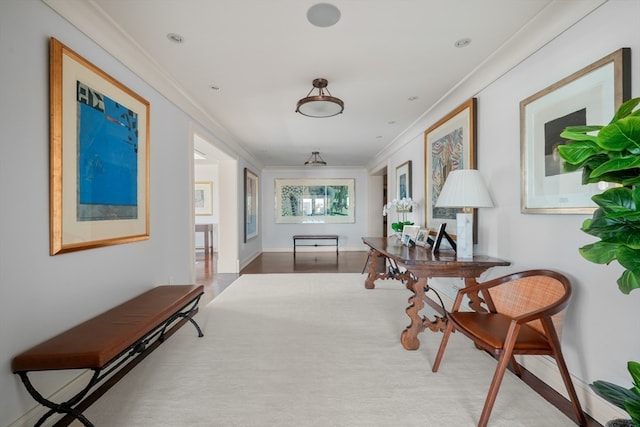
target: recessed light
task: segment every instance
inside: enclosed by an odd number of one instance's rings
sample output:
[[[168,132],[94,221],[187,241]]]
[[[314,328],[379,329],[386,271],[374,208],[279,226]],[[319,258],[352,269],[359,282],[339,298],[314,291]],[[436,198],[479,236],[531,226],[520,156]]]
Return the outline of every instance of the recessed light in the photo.
[[[336,24],[339,20],[341,16],[340,10],[334,5],[326,3],[318,3],[307,10],[307,20],[312,24],[319,27],[329,27]]]
[[[473,41],[469,38],[463,38],[458,40],[454,43],[455,47],[462,48],[467,46],[472,43],[470,42]]]
[[[184,38],[180,35],[176,33],[168,33],[166,37],[171,41],[179,44],[184,42]]]

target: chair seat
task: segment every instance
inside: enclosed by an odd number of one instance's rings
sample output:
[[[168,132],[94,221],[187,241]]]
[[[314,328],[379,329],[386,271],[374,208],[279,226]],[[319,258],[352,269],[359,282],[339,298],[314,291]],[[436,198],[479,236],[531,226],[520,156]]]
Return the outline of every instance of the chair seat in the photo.
[[[511,318],[502,314],[496,313],[464,312],[455,312],[449,314],[449,318],[456,324],[457,329],[473,336],[479,340],[499,350],[503,349],[508,330],[512,320]],[[516,340],[514,350],[524,351],[547,352],[551,352],[552,350],[545,336],[530,326],[523,324],[521,328]]]

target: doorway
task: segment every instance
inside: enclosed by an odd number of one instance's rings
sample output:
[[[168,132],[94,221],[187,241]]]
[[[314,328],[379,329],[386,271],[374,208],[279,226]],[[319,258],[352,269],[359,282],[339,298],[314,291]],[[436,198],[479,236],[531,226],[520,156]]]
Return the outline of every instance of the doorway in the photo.
[[[194,191],[194,225],[193,229],[194,264],[195,266],[195,250],[204,250],[204,233],[195,233],[195,225],[211,224],[212,234],[210,243],[213,248],[213,253],[211,257],[212,267],[215,273],[238,273],[238,256],[239,252],[238,221],[238,168],[236,160],[221,150],[200,134],[193,133],[194,166],[193,171],[193,188],[210,189],[210,193],[206,194],[203,209],[199,212],[195,202],[203,203],[200,199],[196,200],[196,195],[198,190]]]

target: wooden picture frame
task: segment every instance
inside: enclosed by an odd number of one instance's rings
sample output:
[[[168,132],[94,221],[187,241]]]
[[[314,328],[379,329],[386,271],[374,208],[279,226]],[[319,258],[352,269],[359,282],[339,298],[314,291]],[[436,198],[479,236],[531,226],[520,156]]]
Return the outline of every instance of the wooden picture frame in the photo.
[[[194,189],[194,208],[196,216],[209,216],[213,215],[213,182],[209,181],[196,181]]]
[[[562,160],[557,154],[557,146],[567,142],[559,136],[565,127],[583,124],[596,125],[606,125],[614,115],[620,105],[631,97],[630,48],[622,48],[589,65],[527,98],[520,102],[521,185],[521,209],[522,213],[547,214],[591,214],[597,207],[590,197],[605,190],[609,183],[582,185],[582,170],[568,173],[562,171]]]
[[[412,198],[412,162],[409,160],[400,165],[396,169],[396,197],[398,201],[404,198]]]
[[[244,194],[245,198],[244,209],[244,240],[245,244],[249,240],[258,236],[259,226],[259,179],[257,175],[246,167],[244,170]]]
[[[415,240],[416,245],[419,246],[425,247],[425,246],[429,245],[429,229],[424,228],[420,228]]]
[[[149,102],[52,37],[50,43],[50,255],[68,252],[149,239],[149,133],[150,109]]]
[[[456,230],[456,218],[457,208],[441,208],[435,206],[437,200],[448,174],[451,170],[476,168],[476,139],[477,103],[476,98],[471,98],[445,116],[425,131],[424,138],[425,174],[425,225],[432,229],[438,229],[440,224],[445,223],[450,230]],[[478,210],[474,209],[474,230],[477,223],[475,219]]]
[[[346,179],[334,178],[330,179],[320,178],[301,179],[277,178],[275,182],[276,210],[275,219],[277,223],[324,223],[343,224],[355,222],[355,180],[350,178]]]

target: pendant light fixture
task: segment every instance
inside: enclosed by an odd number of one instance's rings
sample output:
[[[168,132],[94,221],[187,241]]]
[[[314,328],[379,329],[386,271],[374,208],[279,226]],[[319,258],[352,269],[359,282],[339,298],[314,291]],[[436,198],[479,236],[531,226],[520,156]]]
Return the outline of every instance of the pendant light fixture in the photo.
[[[327,88],[328,82],[325,78],[317,78],[312,81],[313,87],[305,98],[300,99],[297,104],[296,112],[309,117],[314,117],[318,118],[331,117],[336,115],[342,113],[344,109],[344,105],[343,101],[336,97],[332,96]],[[318,95],[310,95],[316,88],[318,91]]]
[[[306,166],[325,166],[327,165],[326,161],[323,160],[319,153],[320,152],[314,151],[307,161],[303,164]]]

